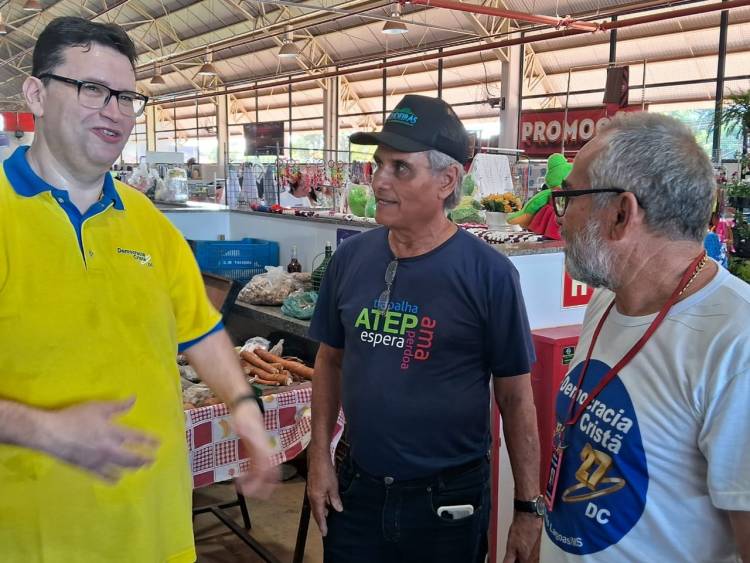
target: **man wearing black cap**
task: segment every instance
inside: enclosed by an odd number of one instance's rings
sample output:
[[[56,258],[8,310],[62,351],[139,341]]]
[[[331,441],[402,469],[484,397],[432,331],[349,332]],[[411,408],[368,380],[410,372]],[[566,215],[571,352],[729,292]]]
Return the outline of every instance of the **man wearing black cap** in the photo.
[[[501,412],[515,481],[516,512],[508,539],[507,561],[528,561],[540,534],[539,457],[534,408],[528,372],[534,356],[517,272],[508,259],[484,242],[459,229],[446,218],[446,211],[458,203],[468,148],[468,135],[454,111],[442,100],[409,94],[394,108],[381,132],[353,134],[352,143],[377,145],[373,183],[379,227],[347,240],[339,247],[326,272],[309,335],[321,342],[315,367],[309,489],[313,512],[324,537],[326,563],[410,562],[453,563],[484,561],[491,499],[488,462],[491,379]],[[336,476],[328,449],[340,402],[346,414],[351,452]]]

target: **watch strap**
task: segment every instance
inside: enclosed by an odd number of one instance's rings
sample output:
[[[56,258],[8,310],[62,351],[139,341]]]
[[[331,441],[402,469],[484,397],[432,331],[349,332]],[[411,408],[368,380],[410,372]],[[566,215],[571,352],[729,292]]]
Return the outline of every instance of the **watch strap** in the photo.
[[[514,510],[520,512],[532,514],[538,517],[542,517],[544,514],[544,509],[543,498],[541,495],[529,500],[524,500],[514,499]]]
[[[262,400],[258,394],[256,389],[253,389],[253,392],[237,397],[231,401],[230,406],[231,411],[235,408],[241,403],[247,401],[254,401],[257,405],[260,410],[261,414],[265,414]]]

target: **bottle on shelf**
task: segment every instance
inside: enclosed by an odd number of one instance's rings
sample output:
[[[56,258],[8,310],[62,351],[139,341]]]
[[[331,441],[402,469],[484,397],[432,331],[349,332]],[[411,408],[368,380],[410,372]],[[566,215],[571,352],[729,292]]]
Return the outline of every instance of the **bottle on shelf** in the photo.
[[[291,258],[289,264],[287,265],[287,269],[288,273],[297,273],[302,272],[302,266],[298,260],[297,251],[297,246],[292,246],[291,253]]]
[[[322,280],[324,276],[333,253],[331,242],[326,242],[324,256],[323,254],[323,259],[319,265],[313,270],[311,277],[313,288],[315,291],[319,291]]]

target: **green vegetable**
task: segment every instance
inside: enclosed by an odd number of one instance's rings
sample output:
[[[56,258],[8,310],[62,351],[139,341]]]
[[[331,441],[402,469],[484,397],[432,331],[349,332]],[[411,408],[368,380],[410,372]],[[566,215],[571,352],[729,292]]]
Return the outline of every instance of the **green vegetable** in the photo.
[[[462,192],[464,196],[470,196],[474,193],[476,186],[475,182],[471,174],[465,174],[462,184]]]
[[[449,218],[454,222],[458,224],[467,223],[483,223],[484,221],[482,216],[479,212],[481,209],[481,204],[470,196],[464,196],[461,200],[458,206],[449,212]]]
[[[366,202],[365,211],[365,216],[369,218],[374,218],[375,216],[377,203],[374,194],[370,191]]]
[[[369,192],[369,188],[365,185],[351,184],[348,194],[348,202],[351,213],[359,217],[365,217],[365,210]]]

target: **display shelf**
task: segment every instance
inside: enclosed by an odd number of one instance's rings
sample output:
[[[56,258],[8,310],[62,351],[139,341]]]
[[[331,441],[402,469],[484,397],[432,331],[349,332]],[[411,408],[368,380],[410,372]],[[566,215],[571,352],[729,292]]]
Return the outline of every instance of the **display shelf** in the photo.
[[[235,310],[247,317],[263,324],[273,329],[289,333],[302,338],[308,338],[309,321],[300,320],[289,317],[283,315],[279,306],[264,306],[248,304],[240,301],[235,301]]]
[[[254,216],[260,218],[311,224],[325,224],[343,227],[353,227],[361,229],[376,228],[380,225],[371,222],[354,220],[348,220],[330,217],[305,217],[292,215],[261,212],[249,210],[229,210],[216,204],[192,202],[185,204],[158,204],[159,208],[166,212],[179,214],[196,212],[223,211],[232,214]],[[527,242],[503,244],[491,244],[495,249],[507,256],[518,256],[540,254],[550,254],[564,251],[564,243],[560,241],[545,241],[541,242]],[[283,256],[286,249],[282,249]]]

